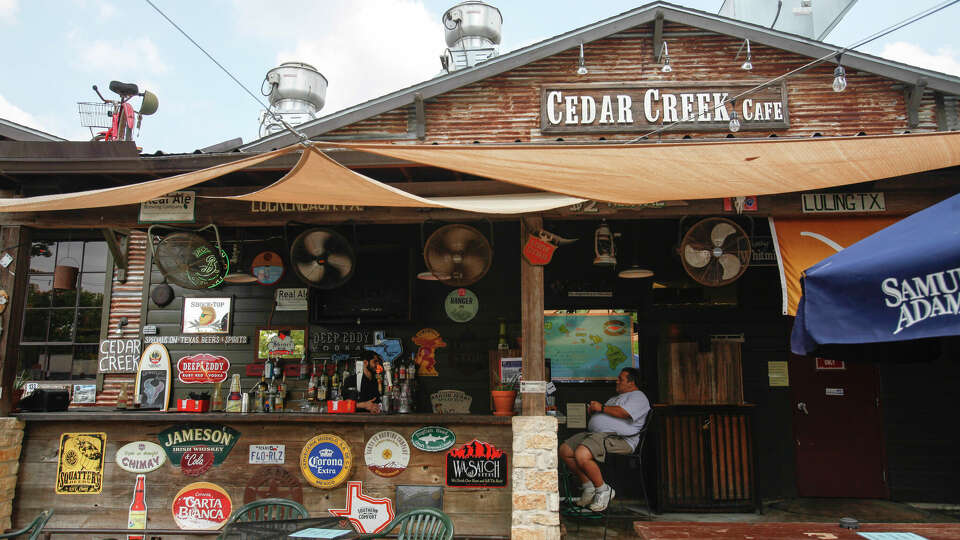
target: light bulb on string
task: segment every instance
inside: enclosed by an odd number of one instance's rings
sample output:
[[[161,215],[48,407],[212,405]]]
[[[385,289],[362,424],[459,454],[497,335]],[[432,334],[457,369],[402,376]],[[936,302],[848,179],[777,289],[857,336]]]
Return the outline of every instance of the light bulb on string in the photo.
[[[847,88],[847,83],[845,74],[845,70],[842,65],[838,65],[834,71],[834,79],[832,84],[832,88],[834,92],[842,92]]]
[[[732,111],[730,117],[729,123],[728,125],[729,131],[735,133],[739,131],[741,127],[741,123],[736,112]]]

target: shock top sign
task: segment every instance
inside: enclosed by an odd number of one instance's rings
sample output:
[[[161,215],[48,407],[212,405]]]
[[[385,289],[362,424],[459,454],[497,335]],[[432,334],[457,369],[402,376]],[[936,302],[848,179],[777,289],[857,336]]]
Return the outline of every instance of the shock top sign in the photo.
[[[313,486],[324,489],[330,489],[343,483],[350,474],[352,466],[352,451],[348,443],[336,435],[328,434],[322,434],[312,438],[304,447],[300,456],[300,465],[301,471],[306,480]]]
[[[506,453],[489,444],[475,439],[458,448],[451,449],[446,455],[446,486],[451,487],[503,487],[507,486],[508,465]]]

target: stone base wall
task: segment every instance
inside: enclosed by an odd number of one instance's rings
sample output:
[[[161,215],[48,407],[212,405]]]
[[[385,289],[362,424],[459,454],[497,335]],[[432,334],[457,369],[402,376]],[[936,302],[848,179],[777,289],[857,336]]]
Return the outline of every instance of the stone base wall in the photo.
[[[513,436],[512,487],[512,524],[511,535],[513,540],[551,540],[560,538],[557,438],[557,419],[551,416],[517,416],[512,419]]]
[[[11,518],[19,467],[19,461],[24,433],[24,423],[14,418],[0,418],[0,532],[12,528]]]

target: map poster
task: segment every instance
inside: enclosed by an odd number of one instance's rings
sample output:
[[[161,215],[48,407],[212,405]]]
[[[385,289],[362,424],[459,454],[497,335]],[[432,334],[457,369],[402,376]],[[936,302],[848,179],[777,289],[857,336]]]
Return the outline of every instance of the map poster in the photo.
[[[568,314],[544,316],[545,336],[544,357],[551,359],[551,378],[555,381],[590,380],[615,380],[622,369],[628,367],[637,367],[638,362],[633,353],[635,336],[632,330],[632,314]]]

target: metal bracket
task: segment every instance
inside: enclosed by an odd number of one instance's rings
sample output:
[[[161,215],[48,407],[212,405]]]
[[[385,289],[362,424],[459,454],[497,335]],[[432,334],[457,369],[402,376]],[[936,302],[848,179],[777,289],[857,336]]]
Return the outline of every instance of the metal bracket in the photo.
[[[908,122],[908,127],[912,129],[918,127],[919,123],[919,109],[921,102],[927,83],[926,79],[919,79],[915,85],[906,86],[905,94]]]
[[[654,62],[658,62],[660,57],[663,43],[663,30],[664,16],[662,12],[658,11],[655,16],[653,40],[653,54]]]
[[[104,228],[101,231],[114,259],[115,264],[118,270],[117,275],[118,282],[125,283],[127,279],[128,262],[127,253],[127,236],[123,235],[118,238],[116,229]]]

